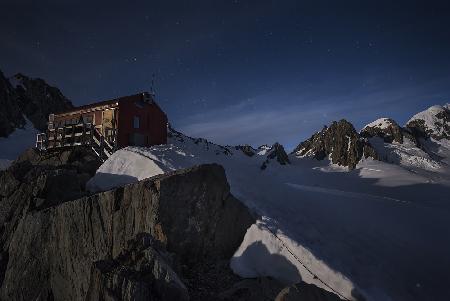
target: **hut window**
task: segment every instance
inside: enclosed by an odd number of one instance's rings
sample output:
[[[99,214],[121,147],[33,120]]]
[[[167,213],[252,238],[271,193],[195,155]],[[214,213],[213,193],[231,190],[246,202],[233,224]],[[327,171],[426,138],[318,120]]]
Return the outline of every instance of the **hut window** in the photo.
[[[133,126],[136,130],[137,129],[140,127],[140,118],[138,116],[134,116],[133,119]]]

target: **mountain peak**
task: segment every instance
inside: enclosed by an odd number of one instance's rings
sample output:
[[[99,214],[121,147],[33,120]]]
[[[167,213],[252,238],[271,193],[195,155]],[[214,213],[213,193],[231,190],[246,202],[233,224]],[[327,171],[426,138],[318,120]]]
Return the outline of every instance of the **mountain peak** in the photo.
[[[58,88],[49,85],[43,79],[37,78],[31,78],[21,73],[18,73],[9,79],[16,92],[19,106],[24,115],[32,122],[35,128],[41,131],[45,130],[47,126],[48,114],[69,109],[73,107],[72,103],[64,96]]]
[[[293,154],[299,157],[312,157],[319,160],[323,160],[328,156],[332,163],[344,166],[348,166],[350,169],[354,169],[359,161],[364,157],[371,157],[376,158],[377,156],[374,150],[369,143],[363,140],[356,131],[351,123],[344,119],[337,121],[333,121],[329,127],[325,126],[321,131],[315,134],[305,141],[301,143],[294,149]]]
[[[432,106],[427,109],[416,114],[407,122],[406,126],[412,131],[414,135],[425,138],[431,137],[437,140],[446,139],[450,138],[450,104],[446,103],[448,104],[442,105],[436,105]]]
[[[360,133],[362,137],[367,138],[378,137],[382,138],[386,142],[390,143],[394,142],[403,143],[403,130],[393,119],[389,118],[380,118],[368,124],[362,129]]]

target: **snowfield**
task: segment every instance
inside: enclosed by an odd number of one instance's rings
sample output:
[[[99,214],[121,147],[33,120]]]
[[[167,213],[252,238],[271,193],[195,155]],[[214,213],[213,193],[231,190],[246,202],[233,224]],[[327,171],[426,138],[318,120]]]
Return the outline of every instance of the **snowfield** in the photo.
[[[414,155],[424,159],[425,169],[421,164],[400,159],[396,165],[372,160],[362,161],[354,171],[344,171],[342,167],[333,165],[328,162],[290,156],[291,165],[280,165],[272,159],[266,170],[259,168],[266,159],[265,151],[250,157],[231,147],[225,148],[202,139],[193,139],[177,133],[169,139],[169,144],[148,148],[130,147],[117,151],[103,164],[87,185],[94,191],[105,190],[174,170],[199,164],[215,162],[224,166],[233,194],[262,217],[248,231],[241,245],[231,260],[231,267],[238,274],[245,277],[272,276],[286,283],[306,281],[338,294],[344,299],[357,300],[362,295],[368,300],[448,300],[450,296],[450,218],[450,174],[446,159],[436,163],[427,165],[426,156],[420,152]],[[435,153],[442,157],[450,154],[448,144],[433,144]],[[400,152],[419,152],[406,149],[413,146],[404,145]]]

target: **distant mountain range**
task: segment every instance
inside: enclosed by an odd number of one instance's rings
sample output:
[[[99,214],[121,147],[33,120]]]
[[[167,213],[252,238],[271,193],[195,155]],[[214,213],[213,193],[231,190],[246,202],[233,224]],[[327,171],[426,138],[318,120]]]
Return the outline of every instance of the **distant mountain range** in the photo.
[[[367,125],[358,133],[351,123],[345,120],[335,121],[299,144],[292,153],[298,157],[309,157],[321,160],[328,158],[332,163],[354,169],[360,160],[364,158],[371,158],[393,163],[397,163],[402,158],[409,155],[404,151],[405,145],[410,145],[416,152],[410,156],[422,157],[419,161],[429,161],[431,165],[438,164],[440,156],[433,145],[450,138],[450,104],[433,106],[413,116],[404,127],[399,126],[392,118],[380,118]],[[0,137],[0,146],[4,146],[0,152],[0,160],[12,160],[26,148],[34,144],[34,136],[37,131],[44,131],[47,126],[47,121],[49,113],[65,110],[73,107],[72,103],[64,96],[58,88],[50,86],[42,79],[33,79],[19,73],[9,78],[5,77],[0,71]],[[277,143],[272,146],[265,146],[255,149],[247,145],[234,147],[250,155],[276,149],[276,154],[278,161],[288,165],[289,161],[282,145]]]
[[[433,161],[439,161],[439,155],[436,151],[436,145],[449,142],[450,134],[450,103],[442,106],[436,105],[416,114],[408,121],[404,127],[399,126],[392,118],[380,118],[368,124],[358,133],[354,128],[352,124],[345,120],[332,123],[329,127],[325,127],[305,141],[301,143],[294,149],[293,154],[302,157],[311,157],[321,160],[328,157],[332,163],[348,167],[353,169],[362,158],[371,158],[394,163],[392,152],[399,152],[402,147],[408,146],[425,159]]]

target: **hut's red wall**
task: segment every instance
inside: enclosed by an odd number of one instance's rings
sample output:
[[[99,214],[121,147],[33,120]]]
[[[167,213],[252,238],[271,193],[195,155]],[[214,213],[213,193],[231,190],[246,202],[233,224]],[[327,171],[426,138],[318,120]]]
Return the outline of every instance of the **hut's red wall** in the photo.
[[[145,136],[145,146],[149,146],[167,143],[167,118],[164,112],[160,109],[158,105],[150,103],[146,103],[142,102],[143,96],[141,94],[121,98],[119,101],[118,126],[118,147],[124,147],[129,145],[130,135],[134,133],[138,133]],[[140,122],[140,126],[137,130],[133,126],[133,120],[134,116],[139,117]]]

